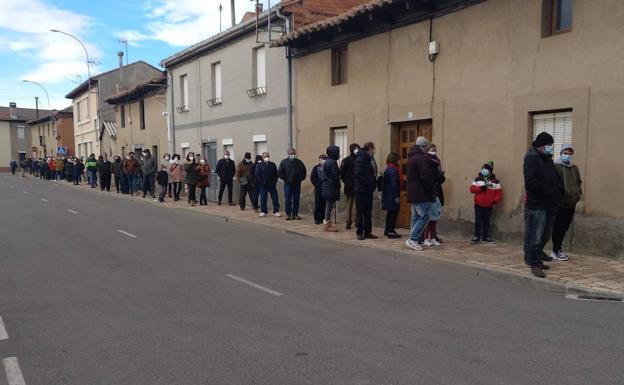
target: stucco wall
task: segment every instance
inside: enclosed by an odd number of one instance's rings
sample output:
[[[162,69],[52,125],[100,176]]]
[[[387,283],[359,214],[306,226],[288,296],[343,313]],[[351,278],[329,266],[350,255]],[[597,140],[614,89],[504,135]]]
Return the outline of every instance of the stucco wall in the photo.
[[[523,192],[522,159],[529,145],[531,112],[573,108],[573,143],[576,148],[575,161],[584,177],[584,200],[578,209],[587,218],[624,218],[624,186],[615,175],[622,175],[624,167],[611,159],[624,139],[621,124],[623,111],[619,107],[624,101],[624,73],[620,68],[624,58],[624,3],[615,0],[574,2],[574,16],[572,32],[541,38],[541,0],[491,0],[433,20],[433,39],[440,43],[441,52],[434,64],[428,61],[429,21],[415,24],[354,42],[349,45],[349,79],[346,85],[331,87],[330,51],[326,50],[296,59],[296,92],[299,108],[296,115],[300,152],[307,164],[312,164],[329,143],[329,127],[349,126],[349,142],[374,141],[377,145],[377,162],[382,164],[391,147],[392,122],[433,118],[433,141],[437,144],[447,175],[445,217],[465,234],[473,217],[472,198],[467,189],[483,162],[492,159],[505,190],[505,198],[495,217],[495,227],[499,236],[516,236],[522,232],[521,197]]]
[[[164,95],[159,94],[158,96],[154,95],[145,98],[145,130],[140,130],[140,119],[139,100],[125,105],[125,127],[122,127],[121,116],[121,111],[119,107],[116,110],[117,138],[117,151],[113,155],[121,155],[121,148],[125,147],[126,155],[133,150],[135,145],[141,145],[143,149],[150,149],[151,152],[153,146],[158,146],[159,158],[166,152],[168,143],[167,136],[166,118],[161,113],[166,110]]]
[[[10,126],[9,122],[4,121],[0,121],[0,168],[4,169],[8,169],[10,162],[13,158],[12,159],[11,143],[10,130]]]

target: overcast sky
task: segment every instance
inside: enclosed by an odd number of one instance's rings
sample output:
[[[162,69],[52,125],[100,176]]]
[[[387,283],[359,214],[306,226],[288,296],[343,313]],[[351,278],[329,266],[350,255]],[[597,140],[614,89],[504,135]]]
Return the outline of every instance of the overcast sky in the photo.
[[[219,4],[223,6],[222,21],[223,29],[230,28],[230,0],[113,0],[101,1],[87,0],[0,0],[0,105],[8,106],[9,102],[17,102],[18,106],[34,108],[34,97],[39,95],[41,108],[47,108],[47,103],[44,92],[36,85],[24,83],[22,78],[42,83],[48,91],[52,108],[62,109],[72,103],[63,96],[87,78],[86,56],[82,47],[70,37],[49,31],[54,28],[78,36],[87,47],[89,55],[95,63],[91,67],[92,75],[117,67],[117,51],[126,49],[119,39],[128,39],[129,61],[143,60],[159,68],[160,60],[190,45],[194,44],[219,32]],[[255,0],[236,0],[236,17],[238,22],[246,11],[254,11]],[[266,9],[268,0],[261,0]],[[271,0],[271,7],[279,1]]]

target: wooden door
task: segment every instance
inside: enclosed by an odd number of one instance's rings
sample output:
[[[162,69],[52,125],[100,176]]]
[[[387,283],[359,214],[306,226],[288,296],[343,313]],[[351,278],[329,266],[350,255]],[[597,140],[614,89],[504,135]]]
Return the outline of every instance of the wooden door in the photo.
[[[425,136],[430,142],[432,139],[432,120],[419,121],[409,122],[401,124],[397,127],[399,132],[398,150],[400,166],[405,180],[407,176],[407,168],[408,154],[410,150],[415,144],[417,136]],[[411,205],[408,203],[407,198],[405,183],[403,183],[403,187],[400,200],[401,200],[399,217],[398,218],[398,226],[404,228],[409,228],[411,220]]]

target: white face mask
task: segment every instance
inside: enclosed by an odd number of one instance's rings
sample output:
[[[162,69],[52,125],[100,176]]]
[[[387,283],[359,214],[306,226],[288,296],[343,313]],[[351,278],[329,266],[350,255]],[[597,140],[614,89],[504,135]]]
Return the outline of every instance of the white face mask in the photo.
[[[269,157],[265,157],[264,160],[265,162],[269,162],[270,158]]]
[[[432,151],[434,150],[428,152],[429,154],[434,156],[437,155],[437,151]]]
[[[188,159],[191,161],[193,161],[195,159],[194,156],[190,156]]]
[[[226,159],[226,160],[230,158],[230,156],[228,155],[224,155],[224,159]]]
[[[205,164],[205,160],[203,159],[201,159],[200,162],[200,164],[203,164],[201,165]]]
[[[359,148],[355,148],[353,152],[355,156],[356,154],[357,156],[357,154],[359,150]]]
[[[170,158],[167,156],[164,157],[165,160],[169,160]]]

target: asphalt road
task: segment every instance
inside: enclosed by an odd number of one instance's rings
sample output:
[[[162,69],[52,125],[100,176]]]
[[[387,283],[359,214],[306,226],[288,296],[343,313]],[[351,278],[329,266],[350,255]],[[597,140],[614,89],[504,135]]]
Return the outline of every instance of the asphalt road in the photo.
[[[530,282],[409,255],[349,246],[202,214],[123,199],[104,193],[91,193],[55,183],[0,174],[0,355],[8,376],[0,375],[0,385],[18,385],[22,377],[27,385],[240,385],[541,384],[624,384],[624,304],[569,300],[560,293],[535,287]]]

